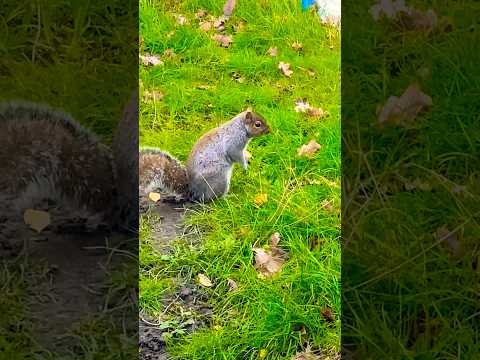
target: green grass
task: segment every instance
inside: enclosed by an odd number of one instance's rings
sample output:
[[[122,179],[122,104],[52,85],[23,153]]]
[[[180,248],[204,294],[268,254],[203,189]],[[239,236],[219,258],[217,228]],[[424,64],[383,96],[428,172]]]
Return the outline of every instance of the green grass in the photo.
[[[480,140],[478,94],[480,79],[474,46],[479,40],[478,18],[480,14],[478,3],[456,2],[408,2],[423,10],[431,6],[440,16],[450,16],[454,31],[429,34],[392,31],[386,22],[375,23],[368,11],[368,4],[351,1],[344,8],[344,31],[342,112],[344,124],[343,163],[345,186],[343,217],[345,246],[342,252],[343,320],[342,336],[359,358],[388,359],[477,359],[479,354],[478,239],[480,235],[479,188],[480,169],[478,159]],[[415,80],[425,93],[432,97],[433,103],[431,110],[419,116],[409,128],[395,127],[384,129],[376,128],[375,108],[392,95],[400,95]],[[456,232],[464,253],[458,257],[452,256],[445,241],[441,242],[433,234],[442,226]],[[429,186],[410,190],[407,186],[417,179]],[[465,186],[466,191],[454,192],[455,185]]]
[[[140,101],[140,143],[144,146],[156,146],[185,161],[194,142],[206,131],[229,119],[250,105],[267,119],[272,129],[272,134],[255,140],[248,146],[253,157],[247,173],[235,166],[229,196],[204,206],[188,217],[188,225],[201,230],[201,239],[191,244],[181,240],[173,242],[171,255],[161,255],[153,249],[151,227],[159,220],[149,216],[142,217],[140,236],[140,307],[163,321],[175,319],[171,311],[164,315],[162,298],[178,290],[178,277],[184,282],[194,282],[198,273],[204,273],[215,283],[207,292],[213,311],[212,326],[186,336],[175,336],[167,342],[169,353],[179,359],[257,359],[261,349],[267,349],[267,359],[290,359],[308,343],[314,348],[338,352],[340,345],[340,154],[340,38],[338,31],[321,25],[316,14],[301,12],[299,2],[291,0],[267,1],[246,0],[239,3],[225,31],[233,34],[232,25],[244,20],[246,28],[234,34],[231,48],[220,47],[199,29],[194,14],[201,8],[218,17],[224,1],[181,1],[172,6],[160,1],[141,0],[140,5],[140,34],[144,42],[142,51],[160,55],[169,48],[178,55],[172,59],[164,59],[165,65],[139,68],[142,91],[160,90],[165,96],[162,100],[154,102]],[[274,231],[281,234],[281,246],[288,251],[290,258],[279,275],[271,280],[259,279],[253,265],[252,247],[265,245]],[[309,102],[330,112],[328,119],[309,119],[294,111],[296,98],[307,98]],[[298,158],[297,149],[313,138],[323,146],[313,159]],[[287,79],[277,68],[279,60],[290,63],[295,73]],[[268,202],[260,208],[255,207],[253,199],[257,193],[268,193]],[[324,307],[332,308],[336,320],[330,325],[320,314]],[[184,14],[189,20],[189,25],[178,26],[172,13]],[[232,293],[228,291],[227,278],[237,281],[239,291]],[[325,200],[333,201],[335,211],[330,213],[319,205]],[[290,47],[295,40],[303,43],[303,51],[298,52]],[[271,47],[278,47],[279,57],[271,57],[266,52]],[[246,80],[241,84],[231,78],[234,72]],[[315,70],[315,76],[308,76],[306,69]],[[199,89],[198,85],[208,85],[209,89]]]

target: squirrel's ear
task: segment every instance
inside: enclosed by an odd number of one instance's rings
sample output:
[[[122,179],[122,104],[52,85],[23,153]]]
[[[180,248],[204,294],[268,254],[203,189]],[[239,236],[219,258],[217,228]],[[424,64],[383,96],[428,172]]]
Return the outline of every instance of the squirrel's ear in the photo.
[[[246,111],[246,115],[245,115],[247,120],[251,120],[252,118],[252,108],[250,107],[248,107]]]

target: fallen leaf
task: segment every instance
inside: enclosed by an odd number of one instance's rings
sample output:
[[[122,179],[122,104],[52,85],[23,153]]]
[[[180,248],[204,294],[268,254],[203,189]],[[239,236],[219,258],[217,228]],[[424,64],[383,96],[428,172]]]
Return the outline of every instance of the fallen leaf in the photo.
[[[174,16],[176,20],[177,24],[182,25],[182,26],[188,24],[188,21],[186,17],[182,15],[178,14],[174,14]]]
[[[159,193],[154,192],[150,192],[148,195],[149,199],[154,202],[158,202],[160,200],[161,196]]]
[[[174,36],[175,35],[175,31],[171,31],[166,34],[167,38],[170,38]]]
[[[313,70],[309,69],[308,68],[307,73],[308,75],[313,77],[314,75],[315,77],[315,72]]]
[[[329,113],[320,108],[316,108],[311,106],[306,100],[298,99],[295,103],[295,111],[298,112],[303,113],[311,117],[323,118],[329,116]]]
[[[413,7],[406,6],[404,0],[393,1],[391,0],[381,0],[370,8],[370,12],[374,20],[378,21],[382,16],[382,15],[391,20],[399,27],[404,30],[432,31],[439,23],[437,14],[431,9],[430,9],[425,12],[419,10]]]
[[[153,66],[160,65],[164,64],[163,63],[159,56],[150,54],[145,54],[147,55],[141,55],[139,56],[143,64],[143,65],[148,66],[152,65]]]
[[[268,195],[264,193],[260,193],[262,194],[257,194],[254,199],[254,201],[255,205],[259,207],[265,204],[268,200]]]
[[[199,274],[198,275],[198,280],[201,285],[205,287],[212,287],[213,285],[209,278],[205,275],[201,273]]]
[[[452,192],[457,194],[461,193],[465,193],[467,191],[467,187],[465,186],[460,185],[456,184],[452,187]]]
[[[207,32],[211,30],[213,26],[213,23],[210,21],[200,22],[199,28],[203,31]]]
[[[278,232],[274,232],[276,233],[272,234],[270,241],[270,245],[273,247],[277,247],[280,240],[280,234]]]
[[[235,281],[231,279],[227,279],[228,284],[230,292],[234,292],[238,290],[238,286],[236,282]]]
[[[163,54],[164,57],[168,58],[172,58],[176,56],[175,52],[171,49],[165,49],[165,50]]]
[[[291,47],[297,51],[301,51],[303,48],[303,44],[297,41],[293,42],[295,43],[292,43]]]
[[[280,239],[279,233],[275,233],[271,236],[270,243],[270,249],[266,250],[261,248],[253,248],[255,255],[255,268],[258,272],[258,276],[262,278],[270,277],[280,272],[282,267],[284,263],[288,258],[287,252],[278,246]]]
[[[200,84],[202,85],[198,85],[197,88],[201,90],[206,90],[210,89],[210,86],[205,84]]]
[[[267,50],[269,51],[267,51],[270,56],[275,57],[278,55],[278,49],[276,47],[272,47]]]
[[[234,9],[236,2],[235,0],[227,0],[225,4],[224,3],[223,12],[224,16],[229,17],[230,17]]]
[[[404,185],[406,190],[409,191],[415,189],[419,189],[425,191],[430,191],[432,188],[431,184],[429,182],[421,180],[422,179],[417,178],[416,179],[410,182],[410,181],[405,182]]]
[[[266,349],[260,349],[259,354],[259,359],[263,359],[267,356],[268,352]]]
[[[431,97],[423,93],[416,84],[411,84],[400,97],[392,96],[389,98],[383,107],[379,108],[378,115],[378,121],[381,125],[385,124],[406,125],[413,122],[419,113],[427,109],[432,106],[432,101]]]
[[[460,257],[463,253],[463,247],[456,233],[453,233],[444,226],[438,229],[435,233],[435,237],[443,242],[447,247],[454,257]]]
[[[322,317],[328,322],[330,323],[334,321],[335,320],[335,316],[333,312],[330,308],[326,307],[322,309],[321,312]]]
[[[201,9],[195,14],[195,18],[198,19],[205,17],[207,15],[208,15],[207,11],[203,9]]]
[[[240,83],[245,83],[245,78],[240,74],[237,72],[232,72],[231,76],[232,80],[233,80]]]
[[[26,209],[24,213],[24,220],[25,224],[29,225],[31,229],[35,230],[39,233],[45,229],[51,222],[51,218],[49,213],[45,211],[30,209]]]
[[[329,212],[333,212],[334,208],[333,207],[333,202],[331,200],[327,200],[327,199],[323,201],[321,205],[322,208]]]
[[[150,90],[145,90],[144,93],[144,101],[147,102],[161,100],[164,96],[164,95],[160,90],[156,90],[148,91]]]
[[[284,262],[280,259],[277,259],[273,257],[270,251],[266,251],[260,248],[252,248],[255,253],[255,267],[258,272],[260,277],[269,277],[274,275],[280,271]]]
[[[292,359],[293,360],[321,360],[320,356],[318,356],[312,352],[309,345],[308,345],[305,351],[297,353]]]
[[[221,45],[221,46],[226,48],[229,47],[232,42],[232,36],[230,35],[224,35],[216,34],[211,37]]]
[[[321,145],[316,142],[315,140],[311,140],[308,144],[303,145],[297,150],[297,154],[300,156],[309,157],[307,158],[312,158],[317,151],[321,149]]]
[[[285,76],[290,77],[293,73],[294,72],[290,69],[290,65],[289,63],[279,62],[278,68],[280,69]]]
[[[220,32],[224,30],[225,30],[225,26],[228,19],[227,17],[223,16],[220,17],[214,21],[214,26],[216,30],[216,31]]]

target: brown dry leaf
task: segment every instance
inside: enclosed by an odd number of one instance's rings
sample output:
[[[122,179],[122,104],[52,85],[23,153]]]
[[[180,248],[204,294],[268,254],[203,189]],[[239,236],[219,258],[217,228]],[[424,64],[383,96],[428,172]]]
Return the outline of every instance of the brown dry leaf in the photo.
[[[175,31],[171,31],[169,32],[168,32],[166,36],[168,37],[166,38],[170,38],[174,36],[175,35]]]
[[[181,25],[182,26],[188,24],[188,19],[183,15],[178,14],[174,14],[174,16],[176,20],[177,24]]]
[[[216,31],[220,32],[224,30],[225,30],[225,26],[228,19],[227,17],[223,16],[222,16],[215,20],[213,24],[216,30]]]
[[[225,4],[224,5],[223,9],[223,13],[225,17],[230,17],[235,7],[236,1],[234,0],[227,0]]]
[[[169,48],[164,51],[163,56],[167,58],[172,58],[176,56],[175,52],[171,49]]]
[[[228,48],[232,42],[233,40],[231,35],[224,35],[216,34],[212,36],[212,39],[216,41],[223,47]]]
[[[287,252],[279,247],[278,246],[280,239],[280,235],[276,232],[271,236],[270,243],[270,250],[266,250],[261,248],[253,248],[255,255],[255,267],[258,272],[258,276],[262,278],[270,277],[280,272],[282,267],[284,263],[288,258]]]
[[[272,47],[267,50],[269,51],[267,51],[270,56],[275,57],[278,55],[278,51],[277,47]]]
[[[467,187],[463,185],[461,185],[455,184],[452,188],[452,192],[457,194],[466,193],[467,191]]]
[[[410,182],[410,181],[405,182],[404,185],[406,190],[409,191],[415,189],[419,189],[425,191],[430,191],[432,188],[431,184],[429,182],[421,180],[422,179],[417,178],[416,179]]]
[[[315,76],[315,72],[313,70],[309,69],[308,68],[307,73],[308,75],[312,77]]]
[[[320,108],[316,108],[311,106],[307,101],[302,99],[298,99],[295,103],[295,111],[303,113],[311,117],[323,118],[329,116],[328,112]]]
[[[139,55],[140,58],[143,64],[143,65],[148,66],[152,65],[153,66],[160,65],[164,64],[158,55],[148,54],[144,54],[146,55]]]
[[[160,200],[161,196],[159,193],[154,192],[150,192],[148,195],[148,197],[151,201],[156,202],[158,202]]]
[[[388,123],[403,126],[413,122],[418,114],[432,106],[432,101],[431,97],[423,93],[416,84],[411,84],[400,97],[392,96],[389,98],[383,107],[379,108],[378,115],[378,122],[383,125]]]
[[[323,201],[321,205],[322,208],[329,212],[333,212],[334,210],[333,205],[333,201],[327,199]]]
[[[255,253],[255,267],[258,272],[259,277],[268,277],[272,276],[281,271],[282,266],[284,262],[283,259],[275,258],[270,251],[266,251],[260,248],[252,248]]]
[[[25,224],[29,225],[31,229],[35,230],[39,233],[45,229],[51,222],[51,218],[49,213],[45,211],[31,209],[27,209],[24,213],[24,220]]]
[[[199,274],[198,275],[198,280],[200,284],[201,285],[205,287],[212,287],[213,285],[213,284],[209,278],[205,275],[201,273]]]
[[[144,101],[147,102],[161,100],[164,96],[164,95],[160,90],[156,90],[148,91],[150,90],[145,90],[144,93]]]
[[[328,322],[330,323],[334,321],[335,320],[335,316],[333,312],[330,308],[326,307],[322,309],[321,312],[322,317]]]
[[[311,141],[307,144],[303,145],[297,150],[297,154],[300,156],[311,158],[314,156],[317,151],[321,149],[321,145],[319,144],[314,140],[309,140]]]
[[[435,233],[435,237],[439,240],[443,239],[443,243],[446,245],[453,256],[458,257],[463,254],[463,246],[456,233],[453,233],[444,226],[438,229]]]
[[[230,292],[234,292],[238,290],[238,286],[236,282],[232,279],[227,279],[228,284]]]
[[[254,199],[254,201],[255,205],[259,207],[265,204],[268,200],[268,195],[264,193],[260,193],[262,194],[257,194]]]
[[[374,20],[378,21],[382,15],[391,20],[402,29],[405,30],[432,31],[439,23],[437,14],[431,9],[430,9],[425,12],[419,10],[413,7],[406,6],[404,0],[381,0],[370,8],[370,12]]]
[[[295,50],[297,51],[301,51],[303,48],[303,44],[297,41],[293,42],[295,43],[292,43],[291,47]]]
[[[277,232],[276,232],[271,236],[270,241],[270,246],[273,247],[277,247],[280,240],[280,234]]]
[[[210,21],[200,22],[199,28],[203,31],[207,32],[211,30],[213,27],[213,23]]]
[[[294,72],[290,69],[290,65],[289,63],[279,62],[278,68],[280,69],[285,76],[290,77],[293,73]]]
[[[195,18],[198,19],[200,19],[206,16],[207,14],[208,16],[208,12],[206,10],[202,9],[201,9],[195,14]]]

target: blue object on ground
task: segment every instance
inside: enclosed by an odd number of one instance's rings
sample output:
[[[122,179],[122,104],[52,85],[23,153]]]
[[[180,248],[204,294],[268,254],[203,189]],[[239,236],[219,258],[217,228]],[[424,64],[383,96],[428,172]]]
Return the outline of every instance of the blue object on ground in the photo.
[[[315,3],[315,0],[302,0],[302,10],[306,10]]]

